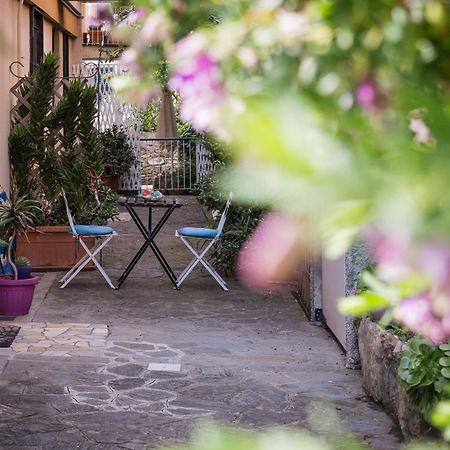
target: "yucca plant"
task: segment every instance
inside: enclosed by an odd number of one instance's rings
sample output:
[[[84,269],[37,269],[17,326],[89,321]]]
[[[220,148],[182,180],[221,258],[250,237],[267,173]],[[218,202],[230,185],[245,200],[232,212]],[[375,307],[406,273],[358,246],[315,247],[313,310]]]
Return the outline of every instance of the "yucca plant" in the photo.
[[[18,273],[17,268],[14,262],[13,245],[16,237],[20,234],[26,234],[28,230],[32,229],[39,218],[41,211],[38,202],[30,198],[26,195],[22,196],[18,196],[13,188],[9,198],[0,202],[0,236],[3,246],[7,243],[6,260],[6,264],[12,268],[14,276],[14,280],[18,278]]]

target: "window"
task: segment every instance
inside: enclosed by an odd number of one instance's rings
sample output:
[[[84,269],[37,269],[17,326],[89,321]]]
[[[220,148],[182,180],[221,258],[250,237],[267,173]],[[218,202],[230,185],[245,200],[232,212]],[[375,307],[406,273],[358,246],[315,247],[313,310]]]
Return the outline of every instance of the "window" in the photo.
[[[43,57],[44,53],[44,38],[43,33],[44,25],[43,16],[36,8],[32,7],[30,10],[30,72],[33,72],[35,68],[41,61]]]
[[[63,61],[63,77],[68,79],[70,75],[69,70],[69,66],[70,56],[69,52],[70,48],[70,39],[68,33],[64,33],[63,36],[63,53],[62,57]]]

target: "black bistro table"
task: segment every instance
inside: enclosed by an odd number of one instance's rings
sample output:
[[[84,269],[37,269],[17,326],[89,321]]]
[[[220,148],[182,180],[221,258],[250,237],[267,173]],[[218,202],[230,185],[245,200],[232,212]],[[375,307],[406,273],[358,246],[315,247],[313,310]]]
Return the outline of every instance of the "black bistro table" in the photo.
[[[134,197],[119,200],[119,204],[125,205],[132,219],[145,239],[144,243],[130,262],[118,280],[118,290],[122,285],[145,252],[149,248],[151,249],[176,289],[178,289],[175,275],[161,251],[155,243],[155,238],[174,211],[182,206],[177,200],[168,201],[164,199],[151,200]],[[165,209],[164,213],[159,221],[153,227],[152,220],[152,213],[154,208]],[[136,210],[138,208],[146,208],[148,214],[147,226],[144,225]]]

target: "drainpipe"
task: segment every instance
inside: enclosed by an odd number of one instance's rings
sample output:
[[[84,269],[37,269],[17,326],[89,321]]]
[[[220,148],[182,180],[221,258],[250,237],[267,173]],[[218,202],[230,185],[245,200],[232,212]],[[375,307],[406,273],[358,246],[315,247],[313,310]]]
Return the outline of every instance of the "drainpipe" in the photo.
[[[21,29],[20,31],[21,25],[22,12],[23,8],[24,0],[19,0],[19,7],[17,15],[17,36],[16,40],[17,44],[16,59],[20,62],[21,58],[21,41],[22,43],[21,34]],[[21,76],[22,66],[18,64],[18,75]]]

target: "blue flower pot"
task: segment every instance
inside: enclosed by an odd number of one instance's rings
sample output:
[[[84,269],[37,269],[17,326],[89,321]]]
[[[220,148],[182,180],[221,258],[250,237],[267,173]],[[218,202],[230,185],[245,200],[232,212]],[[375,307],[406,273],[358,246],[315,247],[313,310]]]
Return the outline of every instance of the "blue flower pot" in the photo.
[[[29,279],[31,278],[31,274],[32,268],[29,264],[28,266],[19,266],[17,267],[18,275],[18,279],[21,280]]]

